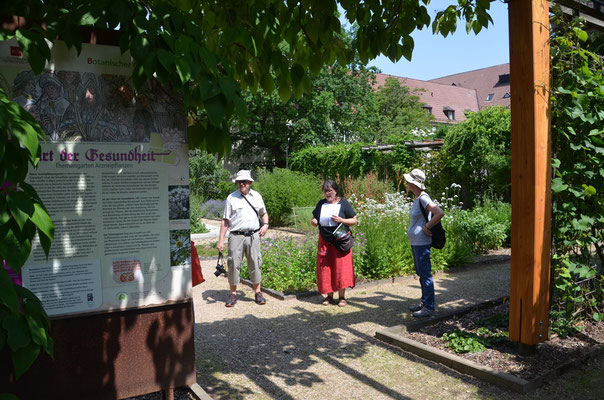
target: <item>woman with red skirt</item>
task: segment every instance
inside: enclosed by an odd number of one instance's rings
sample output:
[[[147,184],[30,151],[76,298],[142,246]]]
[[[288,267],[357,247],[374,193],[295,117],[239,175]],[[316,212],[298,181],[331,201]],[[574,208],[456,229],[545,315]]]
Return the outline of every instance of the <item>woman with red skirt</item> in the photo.
[[[357,223],[356,214],[348,201],[342,197],[338,184],[332,180],[326,180],[321,187],[325,198],[319,201],[313,212],[312,224],[319,227],[319,235],[317,257],[317,280],[319,293],[326,295],[321,304],[325,305],[336,304],[341,307],[347,305],[345,294],[346,288],[355,286],[352,250],[344,252],[335,247],[335,237],[333,233],[340,224],[350,227]],[[333,296],[337,290],[339,298],[337,304]]]

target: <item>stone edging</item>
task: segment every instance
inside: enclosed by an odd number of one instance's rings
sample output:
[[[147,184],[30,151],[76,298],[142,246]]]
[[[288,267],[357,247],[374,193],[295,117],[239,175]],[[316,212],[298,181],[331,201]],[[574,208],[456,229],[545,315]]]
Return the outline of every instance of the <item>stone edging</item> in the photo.
[[[518,393],[527,393],[541,386],[548,381],[571,368],[579,365],[589,359],[604,353],[604,345],[596,346],[592,351],[577,359],[572,359],[555,369],[533,379],[528,380],[481,365],[461,357],[409,339],[402,335],[407,331],[415,331],[449,318],[454,315],[461,315],[499,303],[507,299],[492,300],[455,312],[448,313],[425,321],[414,322],[389,328],[376,332],[375,337],[380,340],[398,347],[425,359],[439,363],[460,372]]]

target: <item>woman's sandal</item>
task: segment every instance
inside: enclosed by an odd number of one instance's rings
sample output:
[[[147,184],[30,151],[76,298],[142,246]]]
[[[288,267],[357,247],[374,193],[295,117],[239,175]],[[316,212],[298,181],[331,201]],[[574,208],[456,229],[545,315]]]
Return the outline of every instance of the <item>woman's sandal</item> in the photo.
[[[321,304],[325,306],[333,304],[335,304],[335,302],[333,296],[326,296],[321,303]]]
[[[345,298],[340,298],[338,301],[337,305],[340,307],[343,307],[347,305],[347,302]]]

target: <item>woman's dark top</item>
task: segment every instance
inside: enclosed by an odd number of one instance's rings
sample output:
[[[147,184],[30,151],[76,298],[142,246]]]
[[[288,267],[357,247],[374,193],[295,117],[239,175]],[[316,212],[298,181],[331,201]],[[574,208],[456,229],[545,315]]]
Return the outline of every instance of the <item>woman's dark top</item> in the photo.
[[[339,202],[340,208],[338,214],[339,217],[347,219],[349,218],[353,218],[356,214],[354,210],[350,204],[345,198],[341,198]],[[336,229],[338,224],[334,226],[323,226],[319,224],[319,232],[325,241],[332,243],[334,242],[334,238],[332,234]],[[317,204],[315,208],[312,213],[314,218],[318,221],[320,221],[321,209],[324,204],[329,204],[326,199],[321,199]]]

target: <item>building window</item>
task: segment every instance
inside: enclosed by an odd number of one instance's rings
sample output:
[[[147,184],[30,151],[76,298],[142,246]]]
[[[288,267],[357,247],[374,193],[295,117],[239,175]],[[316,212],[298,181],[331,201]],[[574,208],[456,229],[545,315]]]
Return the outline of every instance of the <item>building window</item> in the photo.
[[[505,98],[510,98],[511,96],[512,95],[508,92],[502,97]]]
[[[445,110],[445,113],[448,119],[452,121],[453,120],[455,120],[455,117],[454,110]]]
[[[427,112],[427,113],[431,115],[432,113],[432,107],[428,106],[423,106],[423,107]]]
[[[499,77],[498,81],[495,86],[495,87],[500,86],[509,85],[510,83],[510,74],[501,74],[503,75],[499,75]]]
[[[494,96],[494,93],[489,93],[486,98],[486,100],[487,102],[492,100]]]

